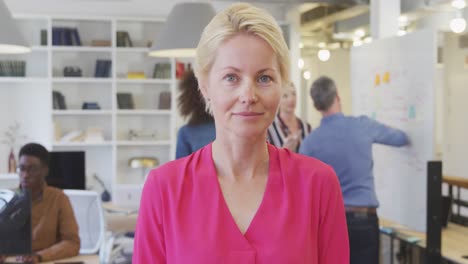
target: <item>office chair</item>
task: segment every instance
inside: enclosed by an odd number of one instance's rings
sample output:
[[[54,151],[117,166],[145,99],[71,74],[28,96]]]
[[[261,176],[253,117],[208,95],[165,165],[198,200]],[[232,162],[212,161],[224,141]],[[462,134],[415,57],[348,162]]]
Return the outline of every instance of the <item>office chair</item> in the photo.
[[[104,240],[106,231],[103,211],[99,194],[93,191],[79,190],[64,190],[64,192],[68,197],[73,208],[79,229],[79,236],[81,241],[80,254],[96,254]]]

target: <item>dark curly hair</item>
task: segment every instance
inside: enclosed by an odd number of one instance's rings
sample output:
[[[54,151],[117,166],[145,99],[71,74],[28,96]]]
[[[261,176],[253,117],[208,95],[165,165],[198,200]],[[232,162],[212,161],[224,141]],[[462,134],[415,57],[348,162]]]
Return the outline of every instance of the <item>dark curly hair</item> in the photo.
[[[180,113],[184,118],[188,118],[188,125],[194,125],[211,122],[213,121],[213,117],[208,113],[206,112],[206,108],[204,100],[198,88],[198,82],[193,70],[187,70],[179,84],[179,91],[181,92],[178,98],[178,106]]]
[[[49,154],[49,152],[45,147],[40,144],[36,143],[29,143],[23,146],[22,146],[19,152],[19,157],[23,156],[23,155],[36,157],[37,158],[41,161],[42,165],[47,166],[48,168],[50,159]]]

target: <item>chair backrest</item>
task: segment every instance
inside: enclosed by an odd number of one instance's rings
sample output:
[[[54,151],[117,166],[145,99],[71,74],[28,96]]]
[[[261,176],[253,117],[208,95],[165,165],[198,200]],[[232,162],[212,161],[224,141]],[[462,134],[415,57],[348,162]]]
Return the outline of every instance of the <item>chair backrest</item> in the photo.
[[[64,192],[68,197],[72,205],[79,228],[79,235],[81,242],[80,254],[93,254],[97,253],[104,239],[106,230],[105,225],[103,210],[99,196],[96,192],[83,190],[64,190]]]

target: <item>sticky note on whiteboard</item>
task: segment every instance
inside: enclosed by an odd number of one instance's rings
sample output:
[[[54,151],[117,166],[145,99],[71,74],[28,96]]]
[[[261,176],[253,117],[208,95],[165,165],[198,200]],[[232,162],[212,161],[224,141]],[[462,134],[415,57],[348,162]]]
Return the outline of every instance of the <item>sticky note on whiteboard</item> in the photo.
[[[414,105],[410,105],[408,108],[408,118],[411,119],[415,119],[416,117],[416,110]]]
[[[390,74],[389,72],[385,72],[383,76],[383,83],[389,83],[390,81]]]

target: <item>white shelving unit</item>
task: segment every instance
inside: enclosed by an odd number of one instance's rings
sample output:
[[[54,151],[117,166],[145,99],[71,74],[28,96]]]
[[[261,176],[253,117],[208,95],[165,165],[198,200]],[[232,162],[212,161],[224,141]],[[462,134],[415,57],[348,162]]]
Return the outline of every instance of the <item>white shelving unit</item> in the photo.
[[[175,155],[176,129],[175,118],[176,114],[175,95],[177,82],[175,71],[176,60],[172,58],[154,58],[147,56],[149,44],[160,31],[164,21],[141,18],[60,17],[59,17],[49,16],[18,16],[17,20],[20,28],[32,46],[32,53],[20,55],[1,55],[0,60],[24,60],[27,64],[25,77],[0,77],[0,112],[16,112],[3,119],[5,125],[0,125],[0,132],[17,119],[24,127],[23,131],[27,133],[27,141],[40,142],[53,151],[86,151],[86,166],[87,186],[96,185],[92,175],[97,174],[113,192],[113,202],[127,207],[138,206],[143,182],[149,169],[135,169],[129,167],[129,159],[137,157],[153,157],[159,159],[159,164],[163,164],[173,159]],[[53,29],[57,27],[77,29],[82,46],[53,46]],[[66,134],[78,130],[85,132],[89,129],[97,129],[103,132],[104,141],[63,142],[61,138]],[[111,60],[110,77],[95,77],[97,60]],[[152,79],[156,63],[170,64],[170,76],[166,79]],[[134,109],[119,109],[117,93],[131,93],[133,98]],[[117,47],[117,31],[127,31],[134,47]],[[66,109],[53,109],[52,91],[60,92],[65,97]],[[159,97],[161,92],[171,92],[171,109],[159,109]],[[80,67],[82,73],[82,77],[64,77],[63,69],[68,66]],[[151,139],[144,137],[139,141],[129,136],[130,130],[153,135]],[[99,104],[100,110],[82,110],[83,102],[94,102]],[[146,79],[127,79],[127,72],[144,72]],[[101,47],[91,46],[94,40],[108,40],[111,46]],[[47,31],[47,45],[41,45],[41,30]],[[7,160],[8,150],[0,149],[0,160]],[[6,170],[0,163],[0,173]],[[12,107],[13,101],[21,103]]]

